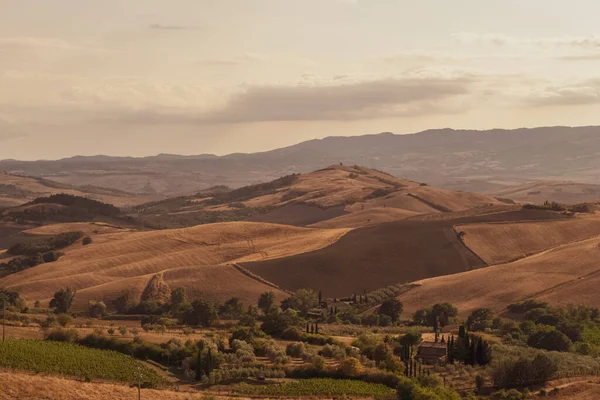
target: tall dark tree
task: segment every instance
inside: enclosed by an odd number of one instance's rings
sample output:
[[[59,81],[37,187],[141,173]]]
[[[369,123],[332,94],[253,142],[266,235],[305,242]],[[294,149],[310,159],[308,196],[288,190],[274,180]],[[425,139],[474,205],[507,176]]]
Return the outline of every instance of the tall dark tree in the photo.
[[[403,305],[400,301],[395,298],[391,298],[384,301],[379,308],[378,312],[379,314],[386,315],[390,317],[394,323],[398,321],[403,310]]]
[[[258,302],[258,306],[265,314],[270,310],[274,303],[275,299],[275,294],[272,292],[265,292],[260,295]]]
[[[202,366],[203,368],[202,361],[202,351],[203,350],[199,349],[197,354],[196,373],[196,377],[195,375],[196,380],[201,380],[202,378]]]
[[[54,309],[55,313],[59,314],[63,313],[67,313],[71,310],[72,303],[77,291],[68,287],[65,289],[61,289],[55,293],[53,299],[50,301],[49,306]]]

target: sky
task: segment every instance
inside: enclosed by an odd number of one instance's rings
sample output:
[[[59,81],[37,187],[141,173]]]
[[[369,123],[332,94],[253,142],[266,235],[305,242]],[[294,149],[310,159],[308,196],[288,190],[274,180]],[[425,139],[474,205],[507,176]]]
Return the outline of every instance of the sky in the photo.
[[[433,128],[480,129],[570,125],[600,125],[600,3],[596,0],[501,0],[409,0],[0,0],[0,159],[54,159],[78,155],[146,156],[161,153],[188,154],[250,152],[267,150],[327,136],[348,136],[383,132],[410,133]]]

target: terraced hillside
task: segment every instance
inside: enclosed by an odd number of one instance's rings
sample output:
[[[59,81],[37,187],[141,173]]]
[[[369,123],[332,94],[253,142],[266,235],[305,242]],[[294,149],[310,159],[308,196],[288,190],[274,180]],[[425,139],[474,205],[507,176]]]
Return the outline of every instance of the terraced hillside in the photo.
[[[248,302],[255,302],[261,292],[272,289],[281,298],[287,294],[259,280],[244,273],[229,263],[235,262],[277,258],[316,250],[334,243],[349,230],[345,229],[326,230],[291,227],[271,224],[239,222],[205,225],[186,229],[140,232],[107,233],[95,236],[92,244],[85,246],[73,245],[59,261],[40,265],[6,277],[0,280],[0,286],[19,292],[26,301],[48,300],[57,289],[70,286],[79,290],[73,307],[83,309],[89,300],[104,300],[108,304],[126,290],[138,297],[154,274],[162,273],[166,283],[172,287],[184,286],[191,295],[202,295],[218,300],[224,300],[233,296],[239,297]]]

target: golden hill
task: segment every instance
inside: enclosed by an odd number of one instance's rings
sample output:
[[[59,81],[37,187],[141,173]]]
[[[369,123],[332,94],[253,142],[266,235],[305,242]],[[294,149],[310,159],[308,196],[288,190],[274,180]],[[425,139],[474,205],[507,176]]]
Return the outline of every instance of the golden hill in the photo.
[[[289,175],[270,182],[248,186],[210,196],[202,193],[195,197],[171,199],[137,207],[142,219],[152,226],[173,227],[227,220],[244,220],[280,223],[301,226],[314,224],[348,214],[365,211],[374,208],[389,208],[401,210],[406,215],[461,211],[477,207],[504,204],[494,198],[486,195],[460,192],[429,187],[423,184],[403,179],[372,169],[356,166],[345,166],[337,165],[306,174]],[[335,222],[341,226],[361,226],[371,224],[370,217],[360,217]],[[372,215],[377,220],[397,220],[400,216],[399,212],[382,212],[378,210]]]
[[[531,221],[500,223],[480,223],[455,226],[455,230],[462,236],[462,240],[468,247],[489,264],[498,264],[508,262],[534,254],[544,250],[600,235],[600,217],[595,215],[579,215],[575,218],[551,221]]]
[[[431,277],[456,273],[487,266],[485,262],[463,244],[453,226],[458,224],[520,221],[525,220],[567,219],[565,215],[545,210],[523,210],[516,206],[488,206],[462,212],[418,215],[396,221],[371,225],[353,230],[331,245],[314,251],[271,260],[261,260],[243,264],[252,272],[285,288],[293,290],[306,287],[322,291],[327,297],[340,297],[374,290],[396,283],[413,281]]]
[[[127,289],[138,298],[150,279],[157,273],[162,273],[165,281],[171,288],[182,286],[193,295],[203,295],[220,301],[236,295],[247,302],[255,302],[261,292],[272,289],[281,298],[286,294],[241,271],[230,263],[283,257],[318,249],[332,244],[346,233],[347,229],[322,230],[261,223],[235,222],[204,225],[191,228],[161,231],[108,233],[94,236],[94,242],[89,246],[74,245],[66,250],[66,254],[58,262],[42,264],[0,280],[0,286],[19,291],[26,301],[48,300],[57,289],[70,286],[79,290],[73,307],[79,310],[85,307],[89,299],[104,300],[108,304]]]
[[[89,198],[120,207],[133,205],[155,200],[162,197],[154,195],[142,195],[134,194],[114,189],[91,186],[78,187],[41,178],[30,177],[0,173],[0,208],[5,207],[14,207],[28,202],[34,199],[60,193],[69,194]]]
[[[408,315],[418,309],[442,302],[449,302],[458,307],[461,316],[466,316],[475,308],[486,307],[496,311],[503,311],[508,304],[534,297],[548,302],[553,305],[582,304],[600,307],[600,299],[597,295],[597,288],[600,283],[600,238],[594,238],[563,246],[507,264],[489,267],[451,275],[432,278],[414,282],[414,288],[399,296]]]

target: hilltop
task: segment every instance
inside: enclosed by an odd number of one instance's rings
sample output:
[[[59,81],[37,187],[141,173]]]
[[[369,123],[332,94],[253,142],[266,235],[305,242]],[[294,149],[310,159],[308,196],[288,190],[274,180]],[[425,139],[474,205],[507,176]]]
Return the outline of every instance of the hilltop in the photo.
[[[339,218],[332,223],[338,227],[352,227],[369,224],[372,217],[378,220],[394,220],[418,214],[460,211],[475,207],[504,204],[495,198],[484,195],[433,188],[421,183],[395,177],[380,171],[359,166],[336,165],[306,174],[291,174],[266,183],[262,183],[231,190],[201,192],[193,196],[181,197],[140,205],[135,208],[136,216],[149,227],[168,227],[189,226],[202,223],[241,220],[277,223],[304,226],[360,212],[361,216],[357,218]]]
[[[143,158],[98,156],[90,157],[76,157],[54,161],[24,161],[8,160],[0,161],[0,170],[46,178],[75,185],[87,184],[139,193],[150,193],[168,196],[186,195],[220,184],[235,188],[258,182],[263,182],[294,173],[306,173],[330,164],[358,164],[435,186],[461,189],[467,191],[487,192],[516,184],[539,180],[571,180],[600,184],[600,161],[595,151],[600,147],[600,127],[548,127],[508,130],[497,129],[484,131],[443,129],[430,130],[414,134],[398,134],[386,133],[348,137],[328,137],[270,151],[250,154],[232,154],[224,156],[205,155],[193,156],[163,155]]]

